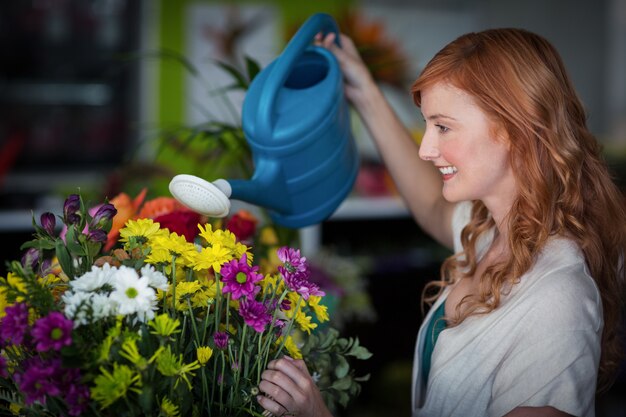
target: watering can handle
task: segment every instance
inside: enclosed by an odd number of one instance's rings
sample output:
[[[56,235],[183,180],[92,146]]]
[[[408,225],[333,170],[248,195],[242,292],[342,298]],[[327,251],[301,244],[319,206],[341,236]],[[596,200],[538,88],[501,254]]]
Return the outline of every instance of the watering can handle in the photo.
[[[308,18],[288,43],[276,62],[269,75],[266,81],[264,91],[259,101],[256,123],[257,133],[258,137],[272,137],[273,133],[274,117],[274,105],[278,92],[285,82],[295,62],[310,44],[317,33],[321,32],[326,33],[333,32],[337,35],[335,39],[335,43],[340,46],[338,25],[330,14],[321,13],[317,13]]]

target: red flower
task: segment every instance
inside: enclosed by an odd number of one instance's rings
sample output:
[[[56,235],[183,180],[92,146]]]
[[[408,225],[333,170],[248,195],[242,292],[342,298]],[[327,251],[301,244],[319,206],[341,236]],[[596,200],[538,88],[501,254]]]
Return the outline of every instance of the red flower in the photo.
[[[227,223],[226,228],[230,231],[236,236],[239,241],[245,241],[250,238],[255,234],[258,221],[249,211],[241,209],[229,219]]]
[[[161,215],[153,219],[156,222],[160,223],[162,228],[166,228],[171,232],[175,232],[180,236],[184,236],[188,242],[193,242],[199,231],[197,226],[200,220],[200,215],[194,212],[185,210],[175,211]]]

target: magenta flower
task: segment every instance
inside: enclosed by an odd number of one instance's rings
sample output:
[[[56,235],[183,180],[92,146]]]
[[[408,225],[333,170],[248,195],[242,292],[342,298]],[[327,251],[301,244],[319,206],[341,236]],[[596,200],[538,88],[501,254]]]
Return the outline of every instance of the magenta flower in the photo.
[[[85,385],[81,385],[73,384],[68,388],[65,400],[69,409],[68,412],[70,416],[80,416],[88,408],[89,404],[90,392],[89,388]]]
[[[220,349],[221,350],[225,350],[228,344],[229,337],[227,333],[218,331],[214,333],[213,337],[216,348]]]
[[[4,341],[18,345],[22,344],[28,328],[28,308],[26,304],[22,303],[16,303],[16,304],[6,307],[5,312],[6,314],[0,323],[0,338]]]
[[[286,285],[290,290],[295,292],[299,294],[306,300],[312,295],[320,296],[324,296],[325,292],[319,289],[318,285],[317,285],[309,280],[310,275],[307,270],[306,272],[301,272],[290,274],[285,274],[281,272]]]
[[[48,316],[38,319],[35,323],[32,332],[33,339],[36,345],[36,350],[42,352],[52,349],[58,351],[64,346],[69,346],[72,341],[71,334],[73,326],[73,322],[65,317],[61,312],[51,312]]]
[[[240,260],[232,260],[222,266],[220,272],[223,278],[224,286],[222,290],[223,293],[231,293],[234,300],[236,300],[243,296],[254,297],[260,291],[260,287],[255,284],[263,279],[263,276],[257,272],[259,270],[259,266],[250,267],[247,263],[247,255],[244,253]]]
[[[280,266],[278,270],[283,269],[289,273],[304,272],[308,270],[308,264],[306,260],[306,257],[302,257],[299,249],[295,249],[284,246],[279,248],[277,252],[278,258],[284,263],[284,267]]]
[[[318,295],[322,296],[326,294],[318,288],[319,286],[309,280],[311,273],[305,257],[302,257],[299,250],[286,247],[281,247],[277,253],[279,258],[284,264],[284,266],[279,266],[278,269],[282,276],[287,286],[290,290],[299,293],[306,301],[312,295]]]
[[[25,404],[30,405],[36,401],[45,404],[45,399],[46,395],[53,396],[58,396],[61,392],[60,386],[62,382],[61,360],[57,358],[45,362],[38,357],[33,357],[28,363],[25,371],[21,374],[15,374],[14,377],[18,385],[20,390],[25,396]]]
[[[244,319],[245,323],[251,327],[256,331],[260,333],[264,331],[267,324],[271,323],[271,315],[269,314],[265,305],[255,300],[245,299],[240,301],[239,312]]]

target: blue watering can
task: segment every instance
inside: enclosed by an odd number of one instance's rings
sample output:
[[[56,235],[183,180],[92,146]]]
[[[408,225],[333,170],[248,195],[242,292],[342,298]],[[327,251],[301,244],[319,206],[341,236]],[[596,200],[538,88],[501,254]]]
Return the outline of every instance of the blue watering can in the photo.
[[[252,82],[244,100],[242,112],[243,131],[252,151],[255,172],[250,180],[218,180],[209,182],[197,177],[184,174],[175,176],[170,183],[170,191],[175,198],[194,211],[213,217],[224,217],[229,213],[231,199],[245,201],[268,209],[270,216],[275,223],[292,228],[306,227],[321,222],[331,215],[352,189],[358,170],[359,158],[351,131],[348,106],[343,93],[342,73],[334,55],[324,48],[310,44],[318,32],[339,32],[336,23],[329,14],[315,14],[308,19],[289,42],[281,55],[258,74]]]

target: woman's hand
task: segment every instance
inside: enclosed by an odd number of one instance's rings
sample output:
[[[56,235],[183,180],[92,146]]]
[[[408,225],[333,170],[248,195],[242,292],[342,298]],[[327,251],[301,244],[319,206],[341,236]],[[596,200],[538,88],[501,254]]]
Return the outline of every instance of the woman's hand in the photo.
[[[363,100],[363,96],[376,86],[372,76],[361,57],[354,44],[351,38],[343,34],[340,35],[341,48],[335,42],[336,34],[332,32],[323,37],[319,33],[315,40],[316,44],[329,50],[334,54],[338,61],[344,76],[345,92],[347,98],[357,106]]]
[[[308,371],[305,362],[285,356],[280,359],[272,361],[268,365],[268,369],[263,372],[259,386],[260,391],[266,394],[257,396],[258,403],[274,416],[323,417],[332,417],[324,402],[320,392]]]

